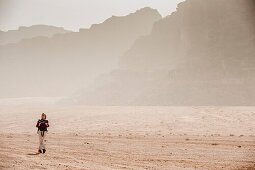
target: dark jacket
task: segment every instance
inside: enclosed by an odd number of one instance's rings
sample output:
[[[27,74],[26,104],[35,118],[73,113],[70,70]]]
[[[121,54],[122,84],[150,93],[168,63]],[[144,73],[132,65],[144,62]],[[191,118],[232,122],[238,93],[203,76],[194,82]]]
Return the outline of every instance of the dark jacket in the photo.
[[[49,127],[48,120],[43,119],[39,119],[36,125],[36,128],[37,126],[38,130],[43,131],[47,131],[47,127]],[[47,124],[48,125],[45,124],[46,122]],[[40,123],[40,127],[39,125]]]

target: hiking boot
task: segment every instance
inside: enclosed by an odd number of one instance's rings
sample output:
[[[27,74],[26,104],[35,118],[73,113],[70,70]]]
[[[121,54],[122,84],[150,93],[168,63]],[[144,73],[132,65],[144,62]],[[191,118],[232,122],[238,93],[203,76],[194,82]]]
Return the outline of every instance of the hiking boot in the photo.
[[[41,153],[43,152],[39,149],[38,152]]]
[[[43,153],[47,152],[45,151],[47,150],[43,149]]]

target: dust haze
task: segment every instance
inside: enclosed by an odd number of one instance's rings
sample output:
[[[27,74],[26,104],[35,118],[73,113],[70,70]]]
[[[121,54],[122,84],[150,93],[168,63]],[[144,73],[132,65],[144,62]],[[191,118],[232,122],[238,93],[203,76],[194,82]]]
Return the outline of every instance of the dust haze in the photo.
[[[254,24],[254,2],[250,0],[245,1],[233,0],[229,2],[189,0],[178,4],[176,11],[163,18],[157,10],[148,7],[140,9],[126,16],[113,16],[101,23],[92,25],[89,29],[81,28],[78,33],[56,27],[39,25],[31,27],[22,27],[15,31],[1,32],[1,43],[0,50],[1,58],[0,69],[1,81],[0,98],[51,97],[64,98],[59,103],[90,105],[184,105],[242,106],[254,105],[255,97],[254,82],[254,45],[255,41]]]
[[[255,165],[255,124],[255,4],[254,0],[214,0],[158,1],[133,1],[122,3],[112,0],[106,5],[106,1],[74,1],[65,0],[58,4],[40,0],[41,8],[33,2],[27,7],[14,0],[10,1],[0,0],[0,29],[0,100],[0,161],[0,169],[170,169],[254,169]],[[47,139],[47,154],[35,153],[38,146],[35,124],[42,112],[47,114],[50,124]],[[52,3],[48,15],[43,15],[42,10]],[[51,11],[60,5],[61,9],[57,15]],[[102,12],[92,13],[100,8]],[[62,9],[70,9],[67,13]]]

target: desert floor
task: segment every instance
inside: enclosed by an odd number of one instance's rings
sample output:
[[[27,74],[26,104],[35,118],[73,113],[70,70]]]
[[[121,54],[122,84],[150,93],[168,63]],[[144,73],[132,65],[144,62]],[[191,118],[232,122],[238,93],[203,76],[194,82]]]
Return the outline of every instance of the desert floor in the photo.
[[[0,106],[0,169],[174,169],[255,169],[255,107],[116,107],[85,107],[79,106],[65,107],[28,106],[18,105],[10,107],[8,104]],[[35,125],[40,116],[41,112],[47,113],[47,119],[49,120],[50,126],[47,136],[47,152],[44,154],[37,154],[38,142]]]

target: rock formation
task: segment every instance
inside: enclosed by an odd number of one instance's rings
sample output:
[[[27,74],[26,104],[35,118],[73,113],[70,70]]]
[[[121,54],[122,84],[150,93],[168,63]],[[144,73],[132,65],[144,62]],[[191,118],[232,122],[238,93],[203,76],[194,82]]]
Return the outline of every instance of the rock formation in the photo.
[[[99,24],[92,25],[90,29],[82,29],[78,32],[74,32],[56,35],[51,38],[43,37],[35,37],[31,39],[24,40],[19,43],[7,45],[0,47],[0,78],[1,84],[0,93],[0,97],[23,97],[27,96],[31,97],[44,96],[67,96],[79,89],[85,87],[99,75],[108,72],[117,66],[118,56],[122,55],[133,43],[139,37],[149,34],[155,21],[161,20],[161,16],[156,10],[149,8],[143,8],[127,16],[118,17],[114,16]]]
[[[4,45],[12,43],[16,43],[24,39],[28,39],[40,36],[51,37],[56,34],[61,34],[66,33],[71,31],[64,30],[63,28],[51,26],[43,25],[32,25],[34,26],[26,27],[22,26],[17,30],[10,30],[6,32],[2,31],[0,31],[0,45]]]
[[[177,11],[155,23],[151,34],[137,39],[130,49],[121,56],[119,62],[119,68],[111,72],[108,83],[102,86],[89,91],[85,91],[78,98],[79,103],[92,104],[119,105],[255,105],[255,1],[251,0],[230,0],[226,1],[218,0],[188,0],[178,5]]]

